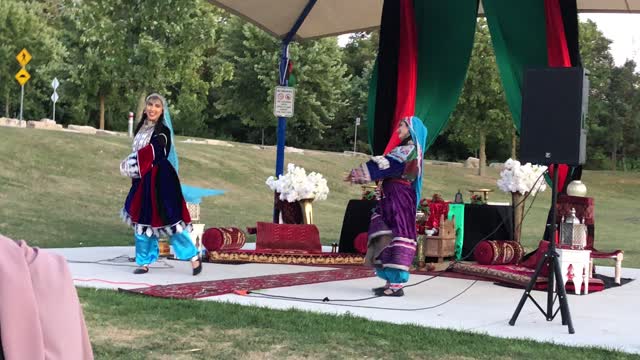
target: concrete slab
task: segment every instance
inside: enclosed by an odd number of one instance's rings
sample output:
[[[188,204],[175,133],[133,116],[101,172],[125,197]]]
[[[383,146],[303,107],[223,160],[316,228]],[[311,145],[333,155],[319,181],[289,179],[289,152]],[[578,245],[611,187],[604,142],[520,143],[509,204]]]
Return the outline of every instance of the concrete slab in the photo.
[[[568,300],[576,333],[571,335],[561,323],[560,316],[549,323],[529,299],[513,327],[508,324],[524,290],[498,286],[490,282],[438,277],[415,286],[406,288],[404,297],[398,298],[383,297],[357,301],[335,301],[367,298],[371,296],[370,289],[381,285],[381,279],[367,278],[296,286],[256,291],[257,294],[299,297],[318,300],[328,297],[331,302],[309,301],[305,302],[270,298],[262,298],[258,295],[242,296],[231,294],[200,299],[204,301],[227,302],[276,309],[294,309],[331,314],[349,314],[373,320],[401,324],[412,324],[436,328],[446,328],[486,334],[497,337],[529,339],[575,346],[596,346],[640,354],[640,338],[635,329],[640,320],[640,312],[636,312],[640,299],[640,281],[636,280],[623,286],[584,296],[570,295]],[[134,256],[134,247],[100,247],[96,248],[49,249],[66,257],[77,286],[116,289],[226,279],[311,271],[328,268],[288,265],[256,264],[227,265],[205,263],[201,276],[192,277],[189,262],[159,261],[146,275],[133,275],[135,265],[125,258]],[[623,277],[635,279],[640,278],[640,269],[623,268]],[[537,291],[532,294],[542,305],[546,304],[546,293]],[[598,272],[613,277],[613,267],[598,266]],[[414,284],[430,278],[413,274],[409,283]],[[254,244],[247,244],[248,249]]]

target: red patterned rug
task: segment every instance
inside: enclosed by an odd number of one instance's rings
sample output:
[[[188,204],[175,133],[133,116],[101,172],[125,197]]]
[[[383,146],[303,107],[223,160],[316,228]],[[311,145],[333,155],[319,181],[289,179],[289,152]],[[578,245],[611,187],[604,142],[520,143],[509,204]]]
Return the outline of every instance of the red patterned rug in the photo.
[[[326,282],[346,280],[363,278],[375,276],[374,271],[370,268],[359,267],[361,268],[346,268],[331,270],[318,271],[251,277],[178,284],[166,285],[161,285],[144,288],[132,289],[119,289],[120,291],[141,294],[155,297],[181,299],[195,299],[226,294],[241,290],[254,290],[292,286]]]
[[[482,265],[471,263],[455,263],[452,270],[458,273],[482,278],[485,280],[494,281],[501,285],[521,288],[525,288],[529,283],[535,271],[532,269],[518,265]],[[589,293],[601,291],[607,288],[602,276],[597,276],[589,279]],[[536,283],[533,288],[535,290],[546,291],[548,280],[546,277],[540,276],[536,279]],[[575,288],[573,281],[569,280],[565,287],[568,294],[573,294]],[[580,289],[584,291],[584,283]]]

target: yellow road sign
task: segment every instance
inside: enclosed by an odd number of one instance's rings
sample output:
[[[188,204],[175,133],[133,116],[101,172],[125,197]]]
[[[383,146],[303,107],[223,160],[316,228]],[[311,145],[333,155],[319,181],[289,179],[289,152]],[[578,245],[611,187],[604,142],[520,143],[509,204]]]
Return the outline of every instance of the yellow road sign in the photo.
[[[29,63],[32,58],[31,54],[25,49],[22,49],[18,54],[16,57],[17,60],[19,64],[23,67],[27,64]]]
[[[16,75],[15,77],[19,84],[22,86],[30,79],[30,74],[25,70],[27,69],[22,68]]]

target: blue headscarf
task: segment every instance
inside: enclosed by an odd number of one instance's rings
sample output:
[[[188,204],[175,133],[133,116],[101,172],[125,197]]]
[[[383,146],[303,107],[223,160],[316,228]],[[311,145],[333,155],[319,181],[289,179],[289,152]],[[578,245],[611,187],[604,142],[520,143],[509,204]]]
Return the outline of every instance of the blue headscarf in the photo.
[[[418,168],[419,170],[415,180],[411,183],[416,193],[416,206],[419,206],[421,195],[424,153],[428,131],[425,125],[418,117],[413,116],[411,117],[406,117],[402,119],[408,126],[411,138],[416,147]]]
[[[169,162],[174,168],[177,174],[179,169],[179,164],[174,137],[174,133],[168,104],[166,100],[161,94],[153,93],[146,98],[146,102],[152,99],[157,99],[161,101],[163,105],[163,124],[168,128],[170,133],[171,147],[167,158]],[[201,203],[202,197],[220,195],[225,192],[222,190],[199,188],[187,185],[181,185],[182,191],[186,202],[197,204]]]

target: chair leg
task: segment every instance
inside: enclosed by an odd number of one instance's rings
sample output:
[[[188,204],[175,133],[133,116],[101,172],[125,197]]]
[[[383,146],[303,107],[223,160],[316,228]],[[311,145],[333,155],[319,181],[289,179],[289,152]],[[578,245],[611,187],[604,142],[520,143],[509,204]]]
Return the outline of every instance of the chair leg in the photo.
[[[621,284],[621,265],[623,258],[623,253],[619,253],[616,258],[615,273],[615,283],[620,284]]]

